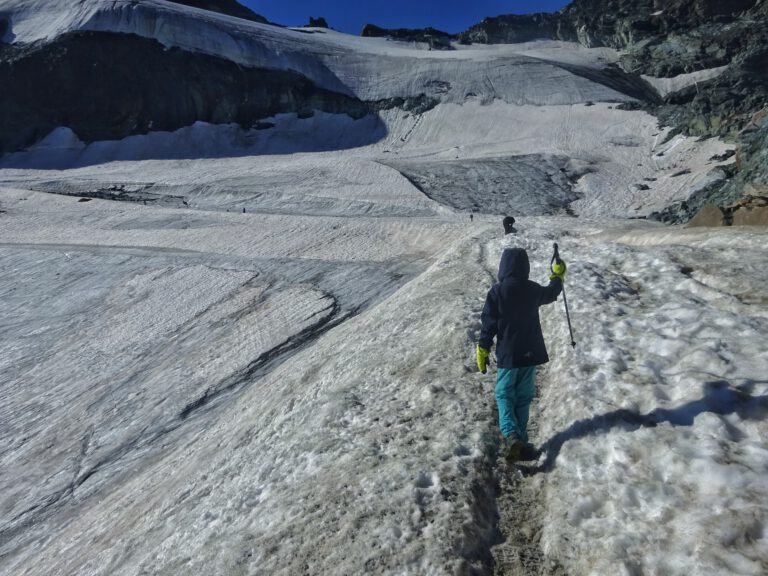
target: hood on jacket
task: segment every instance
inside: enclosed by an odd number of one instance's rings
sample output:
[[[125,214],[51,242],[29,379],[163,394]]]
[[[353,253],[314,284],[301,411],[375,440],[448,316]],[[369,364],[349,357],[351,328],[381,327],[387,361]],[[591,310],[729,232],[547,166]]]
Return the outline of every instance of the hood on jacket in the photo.
[[[499,281],[502,282],[509,280],[524,280],[529,278],[530,266],[527,252],[521,248],[512,248],[503,250],[500,262],[498,276]]]

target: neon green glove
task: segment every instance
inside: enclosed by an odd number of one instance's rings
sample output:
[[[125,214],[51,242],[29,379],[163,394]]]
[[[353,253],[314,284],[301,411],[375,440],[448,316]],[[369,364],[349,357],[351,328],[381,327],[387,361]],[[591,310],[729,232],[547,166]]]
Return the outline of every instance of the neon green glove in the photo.
[[[550,281],[558,277],[564,284],[567,267],[565,261],[561,260],[552,263],[551,268],[552,273],[550,276]]]
[[[490,352],[489,350],[482,347],[478,344],[476,348],[476,357],[478,370],[484,374],[485,374],[487,370],[488,360]]]

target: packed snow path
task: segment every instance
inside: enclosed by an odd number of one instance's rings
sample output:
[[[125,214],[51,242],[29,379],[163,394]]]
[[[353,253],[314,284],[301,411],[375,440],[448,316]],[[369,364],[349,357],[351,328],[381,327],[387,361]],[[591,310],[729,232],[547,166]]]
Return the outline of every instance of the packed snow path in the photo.
[[[539,461],[520,466],[524,493],[538,495],[532,517],[542,570],[557,566],[571,574],[636,572],[760,574],[765,568],[766,468],[766,353],[761,343],[768,325],[765,233],[754,230],[692,231],[552,217],[520,219],[520,234],[501,238],[498,219],[455,214],[418,222],[370,219],[367,230],[397,230],[389,244],[422,266],[422,274],[386,288],[387,267],[373,265],[345,288],[322,266],[307,274],[299,263],[276,291],[267,280],[276,270],[242,255],[264,231],[264,216],[197,212],[197,225],[132,234],[126,223],[157,217],[166,222],[189,212],[8,190],[3,191],[2,257],[5,262],[3,326],[3,570],[15,574],[126,574],[188,571],[215,573],[418,573],[491,572],[502,561],[499,514],[515,522],[515,509],[496,509],[510,494],[498,494],[497,444],[492,377],[474,372],[472,354],[479,310],[504,245],[524,246],[532,256],[532,278],[545,280],[552,240],[558,240],[569,263],[568,292],[578,347],[571,351],[560,302],[545,309],[542,316],[553,360],[540,378],[535,441],[547,450]],[[377,284],[361,310],[261,371],[246,372],[249,361],[331,314],[329,293],[351,306],[365,282]],[[319,252],[354,255],[353,245],[365,249],[351,222],[342,222]],[[184,409],[239,375],[247,377],[199,414]],[[286,232],[272,249],[276,257],[296,241]],[[431,246],[431,258],[413,256],[415,246]],[[332,226],[333,219],[319,219],[312,226]],[[196,237],[203,223],[215,229]],[[283,217],[278,227],[297,226]]]

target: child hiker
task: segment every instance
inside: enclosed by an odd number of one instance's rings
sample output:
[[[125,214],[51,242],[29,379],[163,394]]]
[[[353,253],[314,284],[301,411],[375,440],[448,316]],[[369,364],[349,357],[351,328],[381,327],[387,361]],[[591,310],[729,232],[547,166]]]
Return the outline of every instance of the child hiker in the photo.
[[[496,355],[498,367],[495,392],[499,414],[499,423],[503,440],[503,453],[509,460],[517,460],[524,456],[528,459],[534,456],[533,446],[528,443],[527,428],[530,404],[534,396],[535,386],[535,367],[549,361],[541,329],[538,310],[539,306],[554,302],[562,290],[566,269],[565,261],[552,262],[549,286],[544,287],[528,279],[530,268],[528,256],[524,249],[512,248],[503,250],[499,267],[498,282],[489,290],[481,316],[481,330],[476,352],[478,369],[485,374],[494,336],[497,340]]]

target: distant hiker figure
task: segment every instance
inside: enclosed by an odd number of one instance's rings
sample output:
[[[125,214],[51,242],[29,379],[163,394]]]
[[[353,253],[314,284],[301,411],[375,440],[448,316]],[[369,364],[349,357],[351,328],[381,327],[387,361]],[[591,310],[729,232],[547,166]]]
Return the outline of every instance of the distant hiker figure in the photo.
[[[498,367],[495,392],[499,414],[499,423],[503,440],[503,454],[509,460],[528,459],[535,457],[533,446],[528,443],[527,427],[529,415],[529,407],[535,393],[535,367],[549,361],[542,333],[538,310],[540,306],[554,302],[562,290],[566,267],[564,262],[553,263],[549,286],[544,287],[528,279],[530,270],[528,255],[523,248],[504,249],[499,266],[498,281],[488,292],[481,317],[481,331],[476,351],[478,369],[485,374],[494,336],[497,340],[496,355]]]
[[[510,216],[506,216],[503,220],[503,224],[505,235],[508,234],[515,233],[518,231],[514,227],[515,221],[514,217]]]
[[[472,223],[473,219],[473,213],[470,213],[470,220]]]

